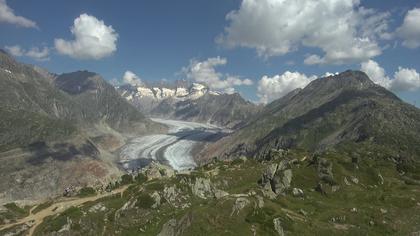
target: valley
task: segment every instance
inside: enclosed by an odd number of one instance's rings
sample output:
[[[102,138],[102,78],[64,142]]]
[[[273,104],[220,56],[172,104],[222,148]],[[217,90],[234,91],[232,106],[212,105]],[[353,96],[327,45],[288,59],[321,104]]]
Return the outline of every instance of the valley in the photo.
[[[132,139],[121,149],[119,161],[124,169],[128,171],[140,169],[145,166],[153,160],[169,165],[176,170],[184,170],[191,169],[197,166],[194,157],[198,148],[215,141],[230,131],[210,124],[173,120],[155,118],[150,120],[169,126],[168,134],[162,134],[148,135]]]

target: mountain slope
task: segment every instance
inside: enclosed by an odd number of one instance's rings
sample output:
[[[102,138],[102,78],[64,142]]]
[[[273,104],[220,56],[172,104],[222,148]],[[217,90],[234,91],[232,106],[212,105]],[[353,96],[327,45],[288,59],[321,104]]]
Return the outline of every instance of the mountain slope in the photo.
[[[0,202],[28,199],[33,200],[61,194],[64,188],[71,185],[80,186],[108,181],[121,175],[116,163],[117,157],[115,151],[122,145],[130,135],[141,135],[147,133],[162,131],[166,128],[147,119],[136,109],[119,96],[115,89],[96,74],[85,72],[71,73],[56,77],[48,73],[41,73],[32,66],[22,64],[16,61],[6,53],[0,51],[0,97],[1,101],[0,110]]]
[[[224,153],[226,155],[264,155],[273,148],[302,148],[310,150],[322,150],[349,142],[362,144],[367,143],[393,149],[395,153],[400,152],[407,156],[412,157],[420,152],[420,110],[402,101],[392,93],[372,82],[363,72],[355,71],[347,71],[338,75],[317,79],[301,90],[294,91],[288,95],[270,104],[256,117],[242,129],[212,146],[207,150],[211,155]]]
[[[258,112],[258,107],[250,102],[244,100],[238,93],[235,94],[219,94],[221,95],[206,94],[195,100],[189,100],[176,102],[175,104],[169,105],[169,101],[164,101],[151,112],[153,115],[170,117],[176,119],[215,124],[221,126],[233,128],[239,127],[252,117],[252,116]]]
[[[73,101],[75,101],[81,108],[81,118],[82,122],[88,122],[92,123],[103,122],[105,123],[114,129],[124,132],[147,132],[161,128],[161,127],[143,116],[141,113],[121,97],[115,89],[115,88],[106,82],[97,74],[86,71],[79,71],[60,75],[54,81],[56,86],[63,91],[71,96]]]

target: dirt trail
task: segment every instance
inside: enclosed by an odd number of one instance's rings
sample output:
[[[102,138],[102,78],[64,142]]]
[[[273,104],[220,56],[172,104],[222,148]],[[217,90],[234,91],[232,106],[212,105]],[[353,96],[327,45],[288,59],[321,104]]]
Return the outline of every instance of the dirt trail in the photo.
[[[20,219],[16,222],[0,226],[0,230],[8,229],[14,226],[27,223],[26,224],[30,226],[28,233],[29,236],[32,236],[37,226],[41,224],[46,217],[49,216],[64,212],[67,209],[71,207],[79,206],[85,203],[97,200],[101,198],[117,194],[121,194],[130,186],[125,186],[114,190],[108,193],[95,195],[96,196],[87,197],[83,198],[71,199],[64,201],[55,203],[48,207],[34,214],[32,212],[33,208],[28,216],[24,218]]]

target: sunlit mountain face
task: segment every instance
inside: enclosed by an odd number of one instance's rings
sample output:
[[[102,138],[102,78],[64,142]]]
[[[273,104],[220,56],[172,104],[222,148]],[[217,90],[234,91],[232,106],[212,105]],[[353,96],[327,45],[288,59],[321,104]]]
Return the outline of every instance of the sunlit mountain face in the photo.
[[[420,46],[420,4],[414,0],[400,2],[390,1],[342,0],[295,1],[289,0],[179,1],[135,1],[94,3],[80,0],[65,2],[51,0],[23,1],[0,0],[0,197],[0,235],[271,235],[420,235],[420,229],[420,76],[419,54]]]

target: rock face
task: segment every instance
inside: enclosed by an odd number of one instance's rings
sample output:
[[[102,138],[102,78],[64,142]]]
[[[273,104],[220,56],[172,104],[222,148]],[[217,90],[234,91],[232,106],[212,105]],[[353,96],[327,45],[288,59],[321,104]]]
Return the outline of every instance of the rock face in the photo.
[[[121,95],[143,112],[148,115],[156,117],[168,118],[215,124],[218,125],[233,128],[238,127],[260,110],[257,106],[245,100],[238,94],[227,94],[211,91],[207,86],[197,83],[188,84],[186,81],[174,83],[176,85],[170,85],[148,86],[144,85],[137,87],[127,85],[121,86],[118,89]]]
[[[296,90],[285,96],[269,104],[249,122],[229,136],[210,145],[203,153],[209,156],[238,156],[242,155],[253,156],[264,158],[270,150],[282,148],[287,149],[296,147],[316,151],[351,143],[355,145],[378,145],[395,153],[402,152],[406,159],[417,158],[420,154],[420,109],[404,102],[391,92],[371,81],[365,73],[358,71],[346,71],[337,75],[317,79],[313,81],[304,88]],[[404,140],[406,148],[402,148],[398,140]]]
[[[277,164],[273,164],[269,165],[263,174],[260,183],[263,189],[265,195],[274,198],[280,195],[285,195],[290,186],[292,179],[293,175],[290,166],[289,162],[286,160],[282,160]]]

